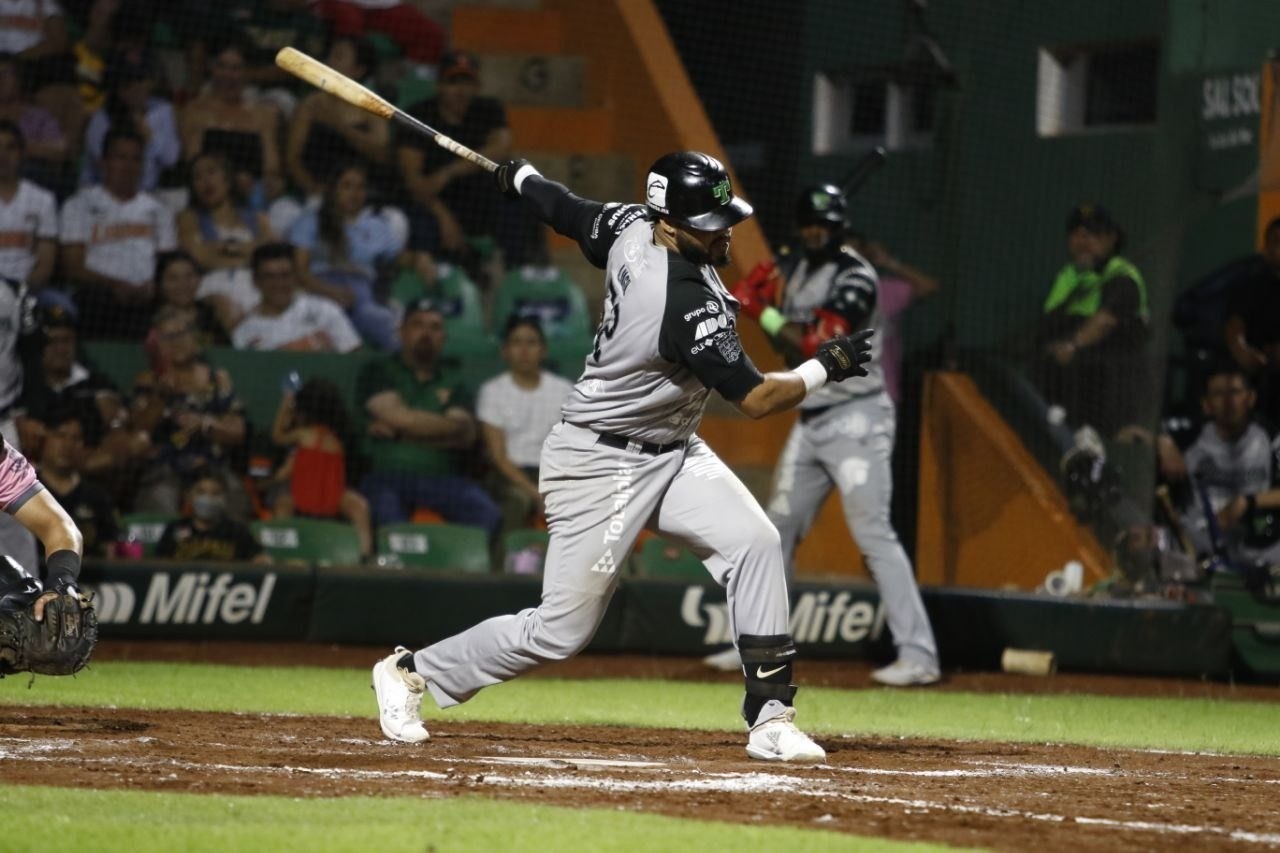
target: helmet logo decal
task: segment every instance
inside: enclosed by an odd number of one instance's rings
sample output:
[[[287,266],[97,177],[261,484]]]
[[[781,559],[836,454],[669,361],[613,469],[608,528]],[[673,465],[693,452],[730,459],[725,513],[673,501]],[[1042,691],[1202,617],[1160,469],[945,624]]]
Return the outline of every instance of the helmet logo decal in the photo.
[[[811,194],[811,199],[812,207],[817,211],[826,211],[830,206],[832,200],[830,195],[824,192],[816,192]]]
[[[722,205],[728,204],[731,197],[731,190],[730,181],[726,178],[715,185],[712,189],[712,194],[719,202]]]
[[[650,172],[647,179],[646,192],[646,201],[652,207],[662,212],[667,212],[667,192],[668,182],[667,178],[654,172]]]

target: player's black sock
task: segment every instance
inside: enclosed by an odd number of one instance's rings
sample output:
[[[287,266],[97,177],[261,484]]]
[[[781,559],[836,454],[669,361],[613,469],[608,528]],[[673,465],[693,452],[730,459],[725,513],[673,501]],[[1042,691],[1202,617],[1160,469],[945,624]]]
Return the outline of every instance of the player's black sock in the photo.
[[[397,660],[397,666],[405,669],[416,674],[416,669],[414,665],[414,656],[412,652],[408,652],[402,656]]]

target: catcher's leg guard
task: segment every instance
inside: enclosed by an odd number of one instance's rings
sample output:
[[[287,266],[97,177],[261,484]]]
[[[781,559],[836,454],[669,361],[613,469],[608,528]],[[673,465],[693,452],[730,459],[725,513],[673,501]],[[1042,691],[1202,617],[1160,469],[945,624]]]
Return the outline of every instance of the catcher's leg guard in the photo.
[[[789,707],[798,689],[791,683],[792,662],[796,655],[796,649],[789,634],[767,635],[741,635],[738,639],[738,647],[742,657],[746,692],[743,703],[743,715],[748,725],[755,725],[761,711],[767,702],[774,701]]]

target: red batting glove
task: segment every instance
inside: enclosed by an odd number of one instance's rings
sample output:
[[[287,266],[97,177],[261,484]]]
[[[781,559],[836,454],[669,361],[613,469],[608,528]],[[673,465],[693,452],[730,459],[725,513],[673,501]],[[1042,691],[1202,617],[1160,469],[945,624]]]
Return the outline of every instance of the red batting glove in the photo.
[[[732,295],[741,303],[741,313],[758,320],[765,308],[772,306],[776,295],[778,280],[776,264],[771,261],[758,264],[750,273],[733,286]]]

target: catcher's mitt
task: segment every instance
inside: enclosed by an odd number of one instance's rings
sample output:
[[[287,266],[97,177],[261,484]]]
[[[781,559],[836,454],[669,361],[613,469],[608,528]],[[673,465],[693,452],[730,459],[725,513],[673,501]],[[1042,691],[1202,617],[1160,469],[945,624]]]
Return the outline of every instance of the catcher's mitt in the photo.
[[[76,673],[85,666],[92,654],[98,638],[98,621],[90,598],[67,591],[45,602],[42,622],[35,621],[31,605],[16,611],[0,612],[0,674],[28,671],[48,675],[67,675]]]

